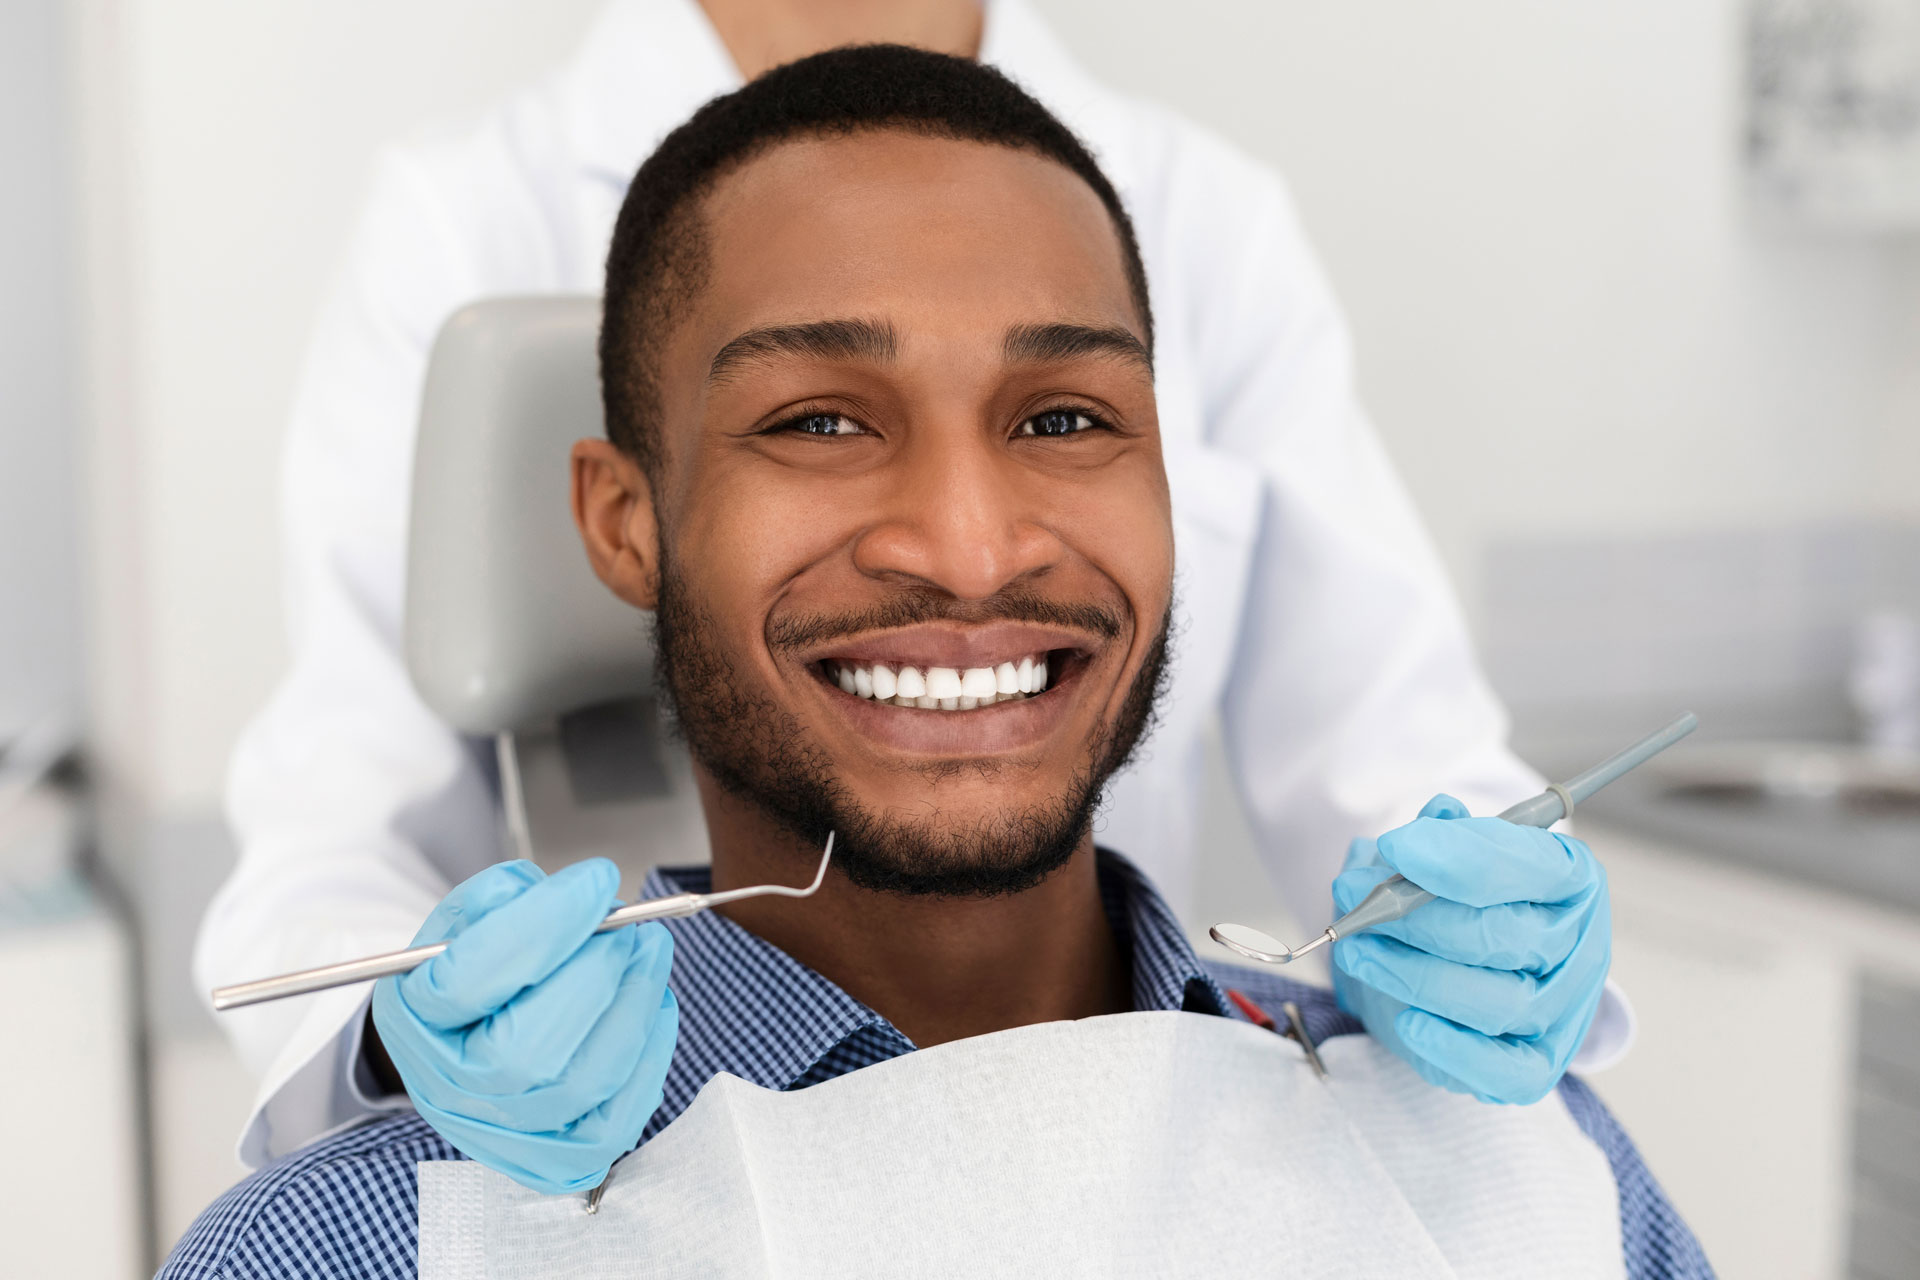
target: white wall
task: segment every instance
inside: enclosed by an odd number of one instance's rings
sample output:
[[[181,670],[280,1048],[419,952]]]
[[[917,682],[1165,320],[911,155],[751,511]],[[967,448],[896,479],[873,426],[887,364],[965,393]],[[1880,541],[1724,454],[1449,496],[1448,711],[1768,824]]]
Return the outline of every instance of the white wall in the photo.
[[[72,203],[66,157],[69,127],[58,0],[12,0],[0,8],[0,173],[5,175],[8,196],[0,204],[0,742],[31,721],[54,711],[74,711],[80,692],[78,558],[74,496],[78,481],[72,394],[74,265],[68,232]]]
[[[1212,124],[1285,172],[1355,324],[1364,394],[1472,603],[1481,547],[1499,534],[1746,525],[1857,514],[1871,502],[1915,512],[1917,484],[1888,484],[1887,464],[1914,455],[1920,393],[1896,413],[1895,380],[1920,352],[1920,282],[1913,239],[1831,238],[1758,225],[1740,197],[1738,0],[1644,0],[1548,5],[1512,0],[1453,5],[1411,0],[1260,3],[1230,0],[1039,0],[1098,70]]]

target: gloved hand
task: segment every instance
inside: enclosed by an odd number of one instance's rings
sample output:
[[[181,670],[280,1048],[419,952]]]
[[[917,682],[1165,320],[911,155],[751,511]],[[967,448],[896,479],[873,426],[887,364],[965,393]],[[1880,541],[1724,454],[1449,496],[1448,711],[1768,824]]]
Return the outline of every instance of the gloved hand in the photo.
[[[672,958],[672,937],[657,923],[592,933],[616,902],[618,871],[607,859],[592,859],[548,876],[529,861],[493,865],[454,888],[424,923],[413,945],[449,940],[447,951],[405,974],[379,980],[372,1001],[373,1023],[415,1106],[433,1128],[465,1154],[540,1192],[555,1194],[591,1189],[636,1142],[659,1102],[677,1037],[677,1003],[667,984]]]
[[[1462,803],[1444,794],[1428,802],[1417,819],[1376,839],[1355,841],[1332,888],[1336,911],[1344,914],[1395,872],[1438,896],[1397,921],[1333,943],[1334,985],[1339,1004],[1432,1083],[1488,1101],[1523,1104],[1539,1100],[1555,1087],[1582,1043],[1600,1001],[1610,964],[1611,922],[1605,873],[1584,843],[1570,837],[1490,818],[1472,818]]]

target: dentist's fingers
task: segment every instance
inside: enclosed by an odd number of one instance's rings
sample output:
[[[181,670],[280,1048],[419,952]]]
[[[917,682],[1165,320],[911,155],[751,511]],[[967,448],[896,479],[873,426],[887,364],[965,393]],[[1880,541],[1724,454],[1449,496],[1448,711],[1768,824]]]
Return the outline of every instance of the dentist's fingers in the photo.
[[[1606,947],[1577,947],[1565,965],[1543,976],[1457,963],[1431,955],[1394,939],[1363,935],[1343,940],[1335,948],[1334,963],[1353,978],[1402,1003],[1430,1012],[1487,1036],[1542,1036],[1588,998],[1593,988],[1603,982],[1610,955]]]
[[[1397,874],[1392,868],[1376,860],[1349,866],[1337,875],[1332,884],[1332,895],[1336,917],[1352,910],[1376,887]]]
[[[1490,1037],[1417,1008],[1407,1008],[1393,1019],[1393,1030],[1414,1056],[1436,1071],[1459,1080],[1472,1080],[1474,1086],[1463,1089],[1484,1101],[1524,1105],[1539,1101],[1555,1088],[1565,1069],[1565,1062],[1557,1059],[1553,1046],[1580,1043],[1598,1004],[1597,994],[1583,1008],[1575,1010],[1566,1024],[1539,1038]]]
[[[1416,908],[1401,919],[1372,927],[1365,935],[1397,939],[1425,952],[1457,963],[1544,975],[1564,963],[1580,939],[1592,901],[1590,896],[1567,906],[1511,902],[1481,909],[1439,898]],[[1368,868],[1345,873],[1335,882],[1334,898],[1339,911],[1351,910],[1384,875]]]
[[[635,946],[631,928],[590,937],[550,975],[512,997],[507,1003],[472,1026],[436,1037],[435,1048],[444,1061],[446,1073],[472,1095],[510,1099],[563,1076],[580,1047],[616,1000],[624,976],[632,961]]]
[[[468,1026],[493,1013],[519,992],[549,976],[586,943],[614,904],[619,870],[607,859],[597,858],[573,865],[536,883],[482,917],[449,941],[447,951],[399,978],[398,995],[423,1024],[443,1031]]]
[[[457,1148],[526,1187],[548,1196],[582,1192],[596,1186],[617,1155],[603,1158],[599,1151],[580,1148],[559,1132],[524,1133],[443,1109],[416,1098],[416,1107],[422,1118]]]
[[[460,1096],[452,1108],[417,1093],[413,1099],[422,1117],[467,1154],[484,1153],[484,1163],[544,1195],[585,1191],[598,1184],[613,1162],[634,1148],[658,1105],[677,1040],[678,1010],[672,991],[665,991],[651,1010],[633,1010],[632,1022],[648,1027],[643,1050],[627,1063],[627,1070],[606,1100],[563,1125],[531,1132],[504,1122],[496,1113],[473,1115],[469,1097]]]
[[[1516,902],[1557,903],[1571,901],[1590,889],[1600,872],[1585,844],[1571,837],[1494,818],[1474,819],[1421,818],[1382,835],[1376,842],[1382,860],[1413,883],[1443,898],[1477,907]]]
[[[515,860],[490,866],[455,887],[435,906],[410,945],[417,946],[443,941],[467,929],[479,919],[509,902],[546,876],[532,861]]]
[[[1444,793],[1440,793],[1431,798],[1422,808],[1416,816],[1420,818],[1451,820],[1466,818],[1471,816],[1467,806],[1457,799]]]
[[[664,1080],[677,1039],[678,1011],[674,995],[668,990],[654,1014],[647,1047],[630,1076],[614,1096],[572,1126],[554,1131],[526,1135],[490,1125],[476,1125],[488,1152],[487,1163],[526,1186],[549,1195],[574,1194],[590,1190],[606,1176],[612,1164],[634,1148],[661,1099]],[[452,1117],[455,1127],[469,1122]]]
[[[636,1145],[645,1126],[661,1103],[665,1078],[677,1042],[678,1008],[674,994],[669,990],[662,994],[644,1052],[626,1080],[607,1101],[576,1122],[568,1133],[571,1140],[606,1153],[608,1166]]]
[[[658,923],[647,925],[635,941],[634,954],[602,1016],[592,1025],[568,1058],[540,1078],[523,1085],[520,1093],[498,1100],[500,1121],[526,1131],[559,1130],[576,1124],[615,1096],[627,1085],[663,1032],[671,1043],[674,1033],[658,1021],[671,968],[671,939]],[[467,1109],[486,1118],[497,1118],[481,1109],[491,1100],[482,1098],[471,1101]]]

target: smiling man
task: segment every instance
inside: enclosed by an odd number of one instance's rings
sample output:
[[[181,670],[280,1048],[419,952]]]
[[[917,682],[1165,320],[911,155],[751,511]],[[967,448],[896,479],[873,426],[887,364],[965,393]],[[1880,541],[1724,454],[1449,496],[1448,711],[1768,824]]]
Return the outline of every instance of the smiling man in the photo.
[[[681,147],[664,147],[615,230],[602,355],[611,441],[576,446],[576,511],[597,572],[630,604],[656,610],[661,673],[696,761],[720,888],[795,875],[833,829],[840,875],[802,911],[746,910],[735,918],[841,985],[920,1046],[1023,1023],[1129,1008],[1127,966],[1100,908],[1089,823],[1102,785],[1143,733],[1165,661],[1173,563],[1168,491],[1157,440],[1145,279],[1116,197],[1068,134],[1043,114],[975,125],[976,139],[937,119],[951,80],[894,90],[898,105],[928,118],[893,129],[844,132],[845,91],[814,73],[785,95],[737,104],[736,153],[717,173],[697,119]],[[969,67],[959,83],[982,95],[1005,82]],[[894,54],[921,75],[925,58]]]
[[[660,676],[696,763],[713,863],[654,875],[649,895],[804,880],[833,831],[835,862],[819,894],[594,936],[616,879],[604,862],[545,877],[525,863],[494,867],[453,890],[418,940],[450,940],[442,957],[376,990],[373,1021],[418,1114],[364,1124],[260,1171],[209,1210],[175,1252],[166,1275],[593,1275],[691,1268],[693,1273],[1165,1273],[1263,1255],[1279,1239],[1308,1272],[1341,1260],[1358,1274],[1703,1275],[1707,1264],[1614,1121],[1575,1079],[1533,1107],[1492,1107],[1424,1083],[1318,989],[1197,959],[1151,883],[1092,836],[1101,789],[1147,732],[1168,656],[1174,573],[1172,523],[1155,413],[1152,318],[1139,251],[1115,191],[1071,133],[995,71],[940,55],[874,46],[793,63],[708,106],[666,140],[632,185],[610,252],[601,354],[609,439],[575,446],[574,509],[588,556],[611,591],[656,616]],[[1506,854],[1519,881],[1578,884],[1584,848],[1537,832],[1524,844],[1442,805],[1423,821]],[[1245,1021],[1286,1006],[1327,1063],[1324,1083],[1299,1048]],[[534,1192],[579,1192],[634,1146],[596,1219]],[[1541,931],[1584,928],[1582,893],[1541,889]]]

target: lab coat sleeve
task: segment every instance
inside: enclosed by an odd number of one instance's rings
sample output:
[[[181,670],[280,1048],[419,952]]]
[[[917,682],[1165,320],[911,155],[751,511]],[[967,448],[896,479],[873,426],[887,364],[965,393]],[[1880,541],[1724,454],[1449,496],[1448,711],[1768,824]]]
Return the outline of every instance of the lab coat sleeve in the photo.
[[[1208,444],[1257,468],[1265,492],[1221,718],[1227,757],[1264,859],[1290,909],[1311,926],[1330,908],[1329,886],[1353,837],[1373,835],[1409,820],[1433,793],[1445,790],[1485,814],[1539,791],[1543,780],[1508,750],[1508,718],[1481,671],[1442,565],[1374,430],[1357,402],[1348,329],[1277,177],[1204,143],[1190,152],[1200,171],[1174,178],[1170,190],[1197,193],[1190,217],[1217,223],[1212,233],[1178,237],[1204,257],[1186,269],[1207,291],[1194,304],[1208,400]],[[1578,1065],[1595,1070],[1625,1053],[1632,1015],[1614,991],[1604,1003]]]
[[[477,290],[433,188],[400,152],[382,160],[366,210],[311,340],[282,460],[284,568],[292,668],[238,743],[228,781],[228,811],[240,848],[238,863],[210,906],[197,942],[194,971],[200,989],[404,946],[452,883],[500,856],[489,781],[476,748],[441,723],[416,697],[399,656],[405,540],[415,422],[427,353],[443,316]],[[257,1165],[373,1110],[405,1103],[369,1097],[356,1065],[368,991],[353,987],[217,1015],[262,1087],[241,1144],[242,1160]]]

